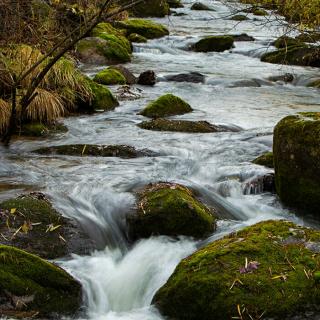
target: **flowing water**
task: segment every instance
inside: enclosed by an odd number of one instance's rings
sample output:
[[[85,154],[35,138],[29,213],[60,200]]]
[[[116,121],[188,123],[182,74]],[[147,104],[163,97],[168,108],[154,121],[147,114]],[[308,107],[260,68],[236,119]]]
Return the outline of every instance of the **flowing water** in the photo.
[[[88,256],[77,256],[57,262],[81,281],[84,289],[83,319],[130,319],[149,320],[162,318],[150,304],[154,294],[166,281],[180,260],[204,244],[185,238],[174,240],[164,237],[156,237],[141,241],[132,246],[127,243],[125,235],[125,216],[135,203],[134,190],[138,187],[155,181],[173,181],[194,188],[205,202],[219,208],[225,218],[219,222],[217,232],[205,241],[214,240],[229,232],[262,220],[284,218],[303,223],[300,219],[281,206],[274,194],[259,192],[260,188],[250,183],[272,170],[250,163],[256,156],[272,149],[272,133],[274,125],[284,116],[298,112],[320,110],[320,91],[303,86],[317,75],[317,69],[274,65],[259,62],[261,53],[270,48],[270,42],[283,32],[279,18],[262,17],[239,23],[228,19],[231,13],[230,6],[220,1],[207,1],[216,12],[190,11],[191,0],[185,0],[185,8],[176,10],[187,15],[154,20],[167,25],[171,32],[170,36],[134,46],[133,60],[127,67],[137,74],[148,69],[155,71],[161,81],[168,75],[194,71],[206,75],[206,83],[200,84],[160,81],[153,87],[135,87],[142,90],[140,100],[124,101],[114,111],[87,116],[72,117],[64,120],[70,131],[46,140],[33,140],[15,141],[9,150],[1,148],[0,184],[12,184],[9,191],[0,190],[1,199],[10,197],[24,189],[42,190],[51,197],[55,207],[69,217],[77,219],[96,242],[99,249]],[[192,105],[194,112],[174,118],[193,120],[205,120],[215,124],[240,127],[241,131],[198,134],[147,131],[136,127],[145,118],[136,114],[150,101],[165,93],[169,92],[181,97]],[[30,151],[42,146],[74,143],[97,144],[127,144],[139,149],[146,148],[158,153],[155,157],[132,159],[55,156],[37,156]],[[243,33],[256,37],[256,42],[236,42],[234,50],[221,53],[194,53],[186,50],[189,45],[205,35]],[[269,76],[280,75],[287,72],[293,73],[296,79],[293,84],[273,83],[266,81]],[[84,66],[84,70],[91,75],[105,66]],[[257,80],[262,86],[252,86],[252,78]],[[235,10],[242,8],[235,2],[230,2]]]

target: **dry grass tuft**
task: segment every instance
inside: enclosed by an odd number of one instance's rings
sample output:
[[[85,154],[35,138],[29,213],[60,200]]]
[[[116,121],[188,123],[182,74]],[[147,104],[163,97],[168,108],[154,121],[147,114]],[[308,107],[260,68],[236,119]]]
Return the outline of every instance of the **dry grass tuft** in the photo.
[[[2,134],[6,131],[9,126],[11,113],[11,105],[7,102],[4,100],[0,99],[0,134]]]
[[[39,88],[35,91],[36,95],[26,110],[26,114],[27,118],[33,122],[37,122],[50,123],[64,115],[65,111],[62,100],[58,94],[54,92]]]

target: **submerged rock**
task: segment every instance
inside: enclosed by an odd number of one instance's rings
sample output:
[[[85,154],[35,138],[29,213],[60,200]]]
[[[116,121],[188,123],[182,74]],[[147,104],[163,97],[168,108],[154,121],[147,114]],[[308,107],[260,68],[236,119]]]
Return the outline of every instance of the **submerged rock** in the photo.
[[[139,199],[137,205],[137,212],[126,219],[129,227],[129,234],[132,239],[147,238],[153,235],[158,235],[177,236],[181,235],[190,236],[196,238],[202,238],[211,234],[216,229],[216,219],[213,212],[198,200],[194,196],[191,190],[181,185],[173,183],[159,183],[147,185],[139,195]]]
[[[182,82],[199,83],[204,83],[205,81],[205,77],[203,74],[196,72],[188,72],[190,73],[185,73],[173,75],[166,76],[165,79],[168,81]]]
[[[194,3],[191,7],[191,10],[204,11],[215,11],[215,10],[202,3],[198,2]]]
[[[156,84],[156,76],[155,72],[151,70],[148,70],[143,72],[139,75],[137,83],[141,85],[148,85],[152,86]]]
[[[140,112],[141,115],[152,118],[160,118],[168,116],[176,115],[180,115],[194,111],[189,104],[180,98],[171,94],[167,94],[162,96],[156,100],[148,104],[147,107]]]
[[[153,156],[154,154],[153,152],[146,150],[137,150],[133,147],[124,145],[103,145],[78,144],[74,145],[66,145],[47,147],[41,148],[33,151],[40,154],[54,154],[58,155],[81,156],[109,157],[133,158],[148,156]]]
[[[288,48],[284,48],[277,51],[271,52],[266,53],[261,56],[261,61],[266,62],[278,64],[284,64],[304,66],[320,67],[320,47],[290,47]]]
[[[160,38],[164,36],[169,35],[169,33],[168,29],[164,26],[158,23],[154,22],[150,20],[138,19],[129,19],[131,20],[118,21],[114,22],[114,24],[117,28],[126,29],[128,34],[135,33],[136,33],[148,39]]]
[[[210,36],[203,39],[192,45],[192,49],[195,51],[200,52],[212,52],[210,51],[221,52],[231,49],[233,46],[234,40],[233,36],[225,35],[227,36]]]
[[[90,64],[115,64],[125,62],[129,62],[131,59],[131,52],[129,52],[127,47],[124,44],[123,39],[113,35],[109,35],[109,39],[103,39],[100,37],[91,37],[85,38],[79,41],[76,47],[77,54],[82,62]]]
[[[61,317],[67,315],[73,316],[80,308],[82,300],[81,286],[79,282],[74,279],[62,269],[36,256],[10,246],[0,245],[0,312],[1,316],[16,317],[25,319],[34,317],[51,318]]]
[[[71,253],[86,253],[93,248],[93,243],[82,231],[79,225],[75,222],[64,217],[54,209],[50,203],[42,193],[32,193],[30,194],[21,196],[15,199],[8,200],[0,203],[0,232],[2,236],[0,240],[2,244],[11,245],[48,259],[52,259],[65,256]]]
[[[239,21],[245,21],[250,19],[245,15],[237,14],[239,15],[235,15],[230,18],[230,20]]]
[[[272,152],[268,152],[262,155],[261,155],[252,161],[254,164],[261,165],[265,166],[269,168],[274,168],[273,158],[273,154]]]
[[[171,120],[159,118],[154,120],[142,122],[138,126],[143,129],[149,130],[160,131],[182,132],[191,133],[209,133],[216,132],[220,131],[219,128],[211,124],[206,121],[198,121],[176,120]]]
[[[181,261],[168,281],[155,295],[152,302],[158,307],[162,314],[172,319],[183,320],[193,320],[204,319],[208,320],[231,319],[240,315],[244,319],[263,317],[273,319],[291,319],[299,312],[310,311],[319,313],[318,303],[320,299],[319,285],[314,276],[314,272],[320,269],[320,257],[319,253],[320,237],[319,231],[301,227],[287,221],[265,221],[229,235],[220,240],[214,241]]]
[[[281,200],[286,204],[300,209],[307,212],[319,215],[320,201],[320,168],[319,164],[320,154],[320,112],[312,112],[289,116],[281,120],[275,127],[274,132],[273,150],[275,171],[276,186],[277,192]]]
[[[291,82],[294,80],[294,75],[290,73],[285,73],[285,74],[277,76],[271,76],[267,79],[270,81],[274,82],[281,81],[286,83]]]

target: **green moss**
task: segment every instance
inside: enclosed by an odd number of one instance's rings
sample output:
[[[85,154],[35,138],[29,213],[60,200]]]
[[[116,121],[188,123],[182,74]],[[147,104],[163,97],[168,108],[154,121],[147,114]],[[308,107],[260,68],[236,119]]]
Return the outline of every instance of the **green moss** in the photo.
[[[257,16],[267,16],[268,14],[269,13],[265,10],[261,9],[257,9],[252,12],[252,13]]]
[[[132,52],[132,48],[130,43],[127,38],[126,38],[123,36],[112,35],[112,34],[101,33],[97,36],[109,42],[113,42],[113,43],[118,45],[122,47],[126,50],[128,54],[131,54]]]
[[[309,113],[311,112],[287,117],[281,120],[275,127],[274,132],[273,152],[274,156],[275,174],[276,190],[282,201],[286,204],[311,213],[319,214],[320,200],[320,168],[319,164],[320,154],[320,149],[319,145],[320,137],[320,113]]]
[[[33,151],[40,154],[56,154],[60,155],[81,156],[109,157],[131,158],[135,158],[141,156],[145,156],[149,154],[146,150],[142,151],[138,151],[134,148],[129,146],[123,145],[108,145],[110,146],[102,145],[96,145],[78,144],[76,145],[66,145],[47,147],[38,149]]]
[[[90,104],[88,104],[81,106],[82,111],[83,110],[89,111],[104,110],[108,111],[110,110],[114,110],[119,104],[119,103],[110,90],[106,87],[91,80],[88,80],[90,86],[93,93],[93,98]]]
[[[217,132],[218,128],[211,124],[205,121],[198,121],[176,120],[171,120],[159,118],[151,121],[145,121],[139,124],[138,126],[143,129],[149,130],[160,131],[182,132],[191,133],[206,133]]]
[[[95,27],[91,33],[92,36],[95,37],[99,37],[101,33],[102,34],[107,34],[119,36],[125,36],[125,30],[118,29],[114,28],[111,24],[106,22],[101,22],[103,23],[100,23]]]
[[[3,211],[7,210],[6,214],[2,215],[3,219],[0,220],[0,233],[3,234],[8,241],[2,240],[1,242],[9,245],[13,245],[20,248],[49,259],[60,257],[66,255],[68,250],[67,245],[59,236],[60,235],[66,238],[65,229],[67,222],[46,200],[40,200],[31,196],[23,196],[25,197],[13,199],[0,203],[0,209]],[[61,226],[57,232],[47,232],[48,225]],[[26,223],[27,228],[24,232],[22,228],[13,238],[13,234]],[[32,227],[28,224],[37,222],[38,224]],[[10,214],[11,209],[15,210],[15,214]],[[7,221],[10,227],[8,229]]]
[[[273,158],[273,154],[272,152],[268,152],[258,157],[252,161],[254,164],[261,165],[265,166],[269,168],[274,168]]]
[[[273,44],[274,46],[279,49],[284,48],[295,46],[302,46],[306,45],[302,42],[294,38],[286,36],[280,36]]]
[[[76,47],[77,52],[81,60],[88,63],[92,63],[103,62],[112,64],[114,63],[129,62],[131,59],[130,51],[129,53],[128,48],[124,44],[123,39],[113,35],[106,35],[104,34],[99,37],[95,37],[85,38],[79,41]],[[100,38],[103,37],[104,39]]]
[[[315,47],[288,47],[290,48],[285,48],[272,52],[266,53],[261,57],[261,61],[266,62],[280,64],[284,64],[304,66],[308,66],[319,67],[320,65],[319,48]]]
[[[114,25],[119,28],[126,29],[128,33],[128,34],[135,33],[136,33],[148,39],[150,39],[159,38],[169,34],[169,33],[168,29],[164,26],[158,23],[153,22],[153,21],[141,19],[130,19],[132,20],[119,21],[115,22]]]
[[[0,297],[5,300],[0,300],[5,307],[0,306],[2,315],[6,315],[6,311],[16,310],[18,312],[35,310],[42,316],[49,316],[53,314],[73,314],[79,309],[81,301],[81,288],[80,284],[64,271],[58,267],[41,259],[38,257],[12,247],[0,245]],[[24,302],[20,304],[20,308],[13,305],[11,307],[9,296],[19,298]]]
[[[215,229],[215,218],[210,210],[193,196],[192,192],[187,188],[178,184],[162,183],[147,186],[140,195],[136,214],[128,218],[129,232],[133,239],[144,238],[150,237],[152,234],[157,235],[163,235],[174,236],[183,235],[197,238],[201,238],[212,233]]]
[[[246,16],[244,15],[242,15],[238,14],[240,15],[235,15],[230,18],[230,20],[239,21],[245,21],[250,19]]]
[[[193,49],[198,52],[209,52],[213,51],[218,52],[222,52],[226,50],[230,49],[233,47],[234,39],[232,36],[210,36],[203,39],[202,39],[193,45]]]
[[[211,243],[195,253],[181,261],[172,275],[167,282],[156,294],[153,301],[164,315],[174,319],[185,320],[196,320],[200,319],[215,320],[231,319],[239,316],[239,308],[243,319],[257,319],[262,315],[267,318],[278,319],[289,319],[293,315],[307,310],[316,311],[318,306],[320,295],[319,285],[311,275],[313,270],[319,270],[320,264],[320,254],[308,249],[308,240],[313,237],[319,245],[320,235],[319,231],[299,227],[290,222],[280,221],[266,221],[255,225]],[[258,268],[245,269],[246,260],[249,266],[251,261]]]
[[[47,125],[40,123],[27,123],[22,125],[21,129],[17,130],[16,134],[20,136],[31,137],[46,137],[52,134],[62,133],[68,131],[67,127],[60,123],[56,123],[51,125]]]
[[[141,43],[145,43],[147,42],[147,38],[144,37],[136,33],[132,33],[128,36],[128,40],[132,42]]]
[[[95,76],[93,80],[98,83],[106,85],[123,84],[127,83],[126,82],[126,80],[124,76],[117,70],[109,68],[106,69],[100,72]]]
[[[167,94],[162,96],[156,100],[148,104],[147,107],[139,114],[152,118],[157,118],[175,115],[179,115],[187,113],[192,111],[191,106],[180,98],[171,94]]]

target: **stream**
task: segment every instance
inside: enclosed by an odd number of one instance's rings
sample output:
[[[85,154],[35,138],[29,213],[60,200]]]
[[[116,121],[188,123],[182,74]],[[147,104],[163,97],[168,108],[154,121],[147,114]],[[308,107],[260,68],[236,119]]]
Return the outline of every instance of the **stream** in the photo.
[[[63,121],[70,131],[47,139],[35,140],[15,140],[10,149],[0,148],[0,183],[9,183],[14,186],[8,191],[0,189],[0,200],[9,198],[26,189],[44,191],[51,199],[56,209],[68,217],[78,220],[91,237],[96,241],[98,249],[87,256],[74,255],[70,258],[55,261],[81,281],[84,289],[84,303],[82,319],[111,320],[115,319],[150,320],[163,319],[159,313],[150,305],[153,295],[167,280],[181,259],[189,255],[205,243],[219,238],[228,233],[263,220],[286,218],[301,224],[307,223],[282,206],[274,194],[261,192],[259,187],[250,187],[252,182],[273,170],[250,163],[257,156],[272,149],[273,128],[280,119],[287,115],[305,111],[320,111],[320,90],[305,87],[309,79],[316,77],[318,70],[313,68],[276,65],[260,62],[259,58],[264,51],[273,49],[270,43],[285,31],[280,17],[255,17],[249,13],[250,20],[239,23],[229,19],[232,10],[239,10],[242,6],[234,2],[214,1],[203,1],[217,11],[190,11],[191,0],[183,0],[184,8],[174,10],[187,15],[152,20],[165,24],[170,30],[170,36],[135,45],[132,62],[126,65],[135,75],[148,69],[156,71],[159,81],[154,87],[134,86],[141,91],[141,99],[120,102],[120,106],[113,111],[67,118]],[[202,243],[184,237],[175,240],[165,237],[154,237],[140,241],[133,245],[128,243],[125,236],[125,216],[135,203],[135,189],[149,183],[159,181],[174,181],[187,186],[196,191],[205,202],[218,208],[225,218],[219,221],[217,231]],[[136,114],[151,101],[166,93],[172,93],[186,100],[195,110],[191,113],[172,118],[190,120],[205,120],[213,124],[240,127],[240,131],[198,134],[150,131],[141,129],[136,125],[147,118]],[[30,152],[41,146],[79,144],[123,144],[154,151],[158,156],[133,159],[58,156],[40,156]],[[256,38],[255,42],[235,42],[235,49],[221,53],[199,53],[188,51],[187,47],[205,35],[246,33]],[[165,76],[187,72],[199,72],[206,76],[206,83],[167,82]],[[283,75],[292,72],[296,79],[290,84],[266,81],[269,76]],[[85,72],[91,76],[106,66],[82,66]]]

